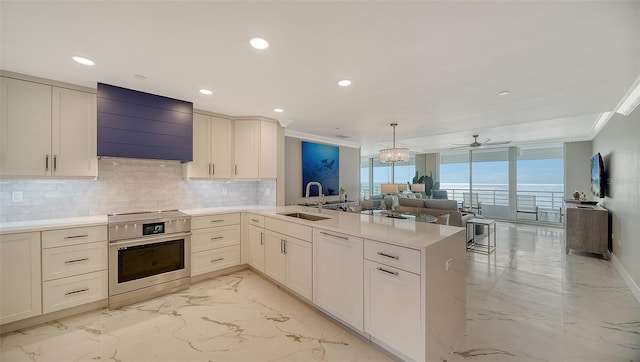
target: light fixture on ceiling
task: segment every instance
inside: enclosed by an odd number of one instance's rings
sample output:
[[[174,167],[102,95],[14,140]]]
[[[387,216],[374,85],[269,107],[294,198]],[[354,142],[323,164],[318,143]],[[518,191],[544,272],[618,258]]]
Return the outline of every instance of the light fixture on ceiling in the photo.
[[[393,147],[391,148],[383,149],[379,151],[379,156],[380,162],[385,163],[389,163],[404,162],[408,161],[410,157],[408,148],[395,148],[395,128],[397,125],[397,123],[392,123],[390,124],[393,128]]]
[[[640,80],[636,82],[636,86],[630,91],[626,97],[617,108],[616,112],[625,115],[623,116],[628,116],[640,103]]]
[[[82,57],[78,56],[73,56],[72,59],[77,62],[84,65],[91,65],[91,66],[95,65],[95,62],[87,58]]]
[[[138,74],[134,75],[135,78],[141,80],[145,80],[146,78],[146,76]]]
[[[273,111],[277,113],[281,113],[285,111],[284,110],[280,108],[274,108]]]
[[[497,94],[500,96],[504,96],[509,94],[509,91],[505,90],[506,91],[502,91]]]
[[[213,94],[213,90],[212,92],[211,90],[202,88],[203,89],[199,89],[199,92],[202,94],[207,95],[211,95]]]
[[[250,39],[250,45],[256,49],[263,50],[268,48],[269,46],[269,44],[265,39],[256,37],[257,38],[254,38]]]
[[[350,86],[352,84],[351,80],[345,79],[341,80],[338,83],[339,86],[344,87]]]

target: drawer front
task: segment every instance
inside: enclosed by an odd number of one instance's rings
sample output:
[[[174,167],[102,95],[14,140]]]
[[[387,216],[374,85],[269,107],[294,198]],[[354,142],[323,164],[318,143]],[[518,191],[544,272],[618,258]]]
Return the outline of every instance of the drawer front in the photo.
[[[312,241],[312,227],[282,220],[273,218],[266,217],[265,220],[265,227],[266,229],[307,241]]]
[[[43,281],[52,280],[92,272],[99,271],[107,269],[108,247],[106,241],[46,249],[42,250],[42,271]]]
[[[206,228],[222,226],[238,224],[240,223],[240,213],[231,213],[229,214],[222,214],[192,217],[191,222],[191,230]]]
[[[75,228],[64,229],[45,231],[42,232],[42,248],[48,248],[81,244],[86,243],[102,241],[106,241],[108,232],[106,224],[103,226],[98,226]]]
[[[232,226],[227,226],[194,230],[191,237],[191,249],[192,253],[228,246],[240,244],[240,229],[239,225],[230,225]]]
[[[80,305],[108,298],[107,297],[107,280],[108,274],[105,269],[104,271],[95,272],[76,276],[43,282],[43,313],[48,313]]]
[[[365,240],[364,257],[367,259],[417,274],[420,274],[421,270],[421,259],[419,250],[411,249],[385,243],[369,240]]]
[[[265,216],[249,213],[246,214],[247,218],[247,223],[250,225],[258,226],[259,227],[264,228],[265,224]]]
[[[235,266],[240,264],[240,245],[232,246],[194,253],[192,255],[191,265],[192,265],[191,275],[195,276],[229,267]]]

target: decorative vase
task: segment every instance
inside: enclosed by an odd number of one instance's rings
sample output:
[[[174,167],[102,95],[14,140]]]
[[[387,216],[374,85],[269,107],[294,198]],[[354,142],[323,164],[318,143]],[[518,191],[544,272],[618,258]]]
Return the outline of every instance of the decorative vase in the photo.
[[[578,190],[574,190],[576,191],[573,193],[574,200],[578,201],[579,199],[580,201],[580,196],[581,196],[579,191]]]

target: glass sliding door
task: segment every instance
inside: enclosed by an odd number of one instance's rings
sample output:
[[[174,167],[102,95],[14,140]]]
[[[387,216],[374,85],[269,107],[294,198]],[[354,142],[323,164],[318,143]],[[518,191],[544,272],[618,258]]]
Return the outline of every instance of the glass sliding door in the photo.
[[[469,192],[470,183],[469,162],[469,151],[466,150],[462,151],[458,151],[442,153],[440,155],[440,190],[444,190],[447,191],[447,198],[458,201],[459,206],[462,207],[463,201],[463,196],[465,192]]]
[[[561,223],[563,222],[562,205],[564,190],[564,169],[563,144],[546,144],[544,145],[535,145],[521,146],[517,148],[517,193],[516,220],[522,220]]]
[[[497,148],[493,149],[479,149],[470,151],[470,157],[472,162],[471,169],[470,187],[463,196],[463,208],[470,209],[475,213],[490,218],[508,219],[510,214],[509,185],[509,174],[510,170],[509,163],[509,156],[507,148]]]

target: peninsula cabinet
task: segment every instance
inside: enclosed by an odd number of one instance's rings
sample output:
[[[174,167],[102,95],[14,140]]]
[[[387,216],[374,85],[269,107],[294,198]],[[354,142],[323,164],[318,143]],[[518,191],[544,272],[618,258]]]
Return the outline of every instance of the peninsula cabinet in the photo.
[[[193,113],[193,162],[187,163],[187,177],[192,178],[219,179],[229,179],[231,176],[231,147],[233,128],[232,120],[205,114]]]
[[[0,173],[7,176],[54,176],[95,177],[97,173],[97,138],[96,97],[95,93],[86,92],[6,77],[0,77],[1,104],[0,121]]]
[[[356,329],[360,331],[364,331],[363,314],[363,238],[356,237],[340,233],[318,229],[314,229],[314,264],[313,283],[314,289],[313,302],[322,309]]]
[[[271,218],[265,218],[265,274],[306,299],[312,300],[312,241],[312,228],[308,226]]]
[[[602,207],[565,202],[565,212],[566,218],[565,223],[566,253],[568,254],[571,249],[599,254],[602,254],[604,259],[609,259],[608,246],[608,210]]]
[[[40,232],[36,232],[0,235],[0,325],[39,315],[42,309],[41,299],[41,261]]]
[[[234,119],[234,158],[233,177],[241,179],[277,178],[277,123],[271,120],[251,119]]]

